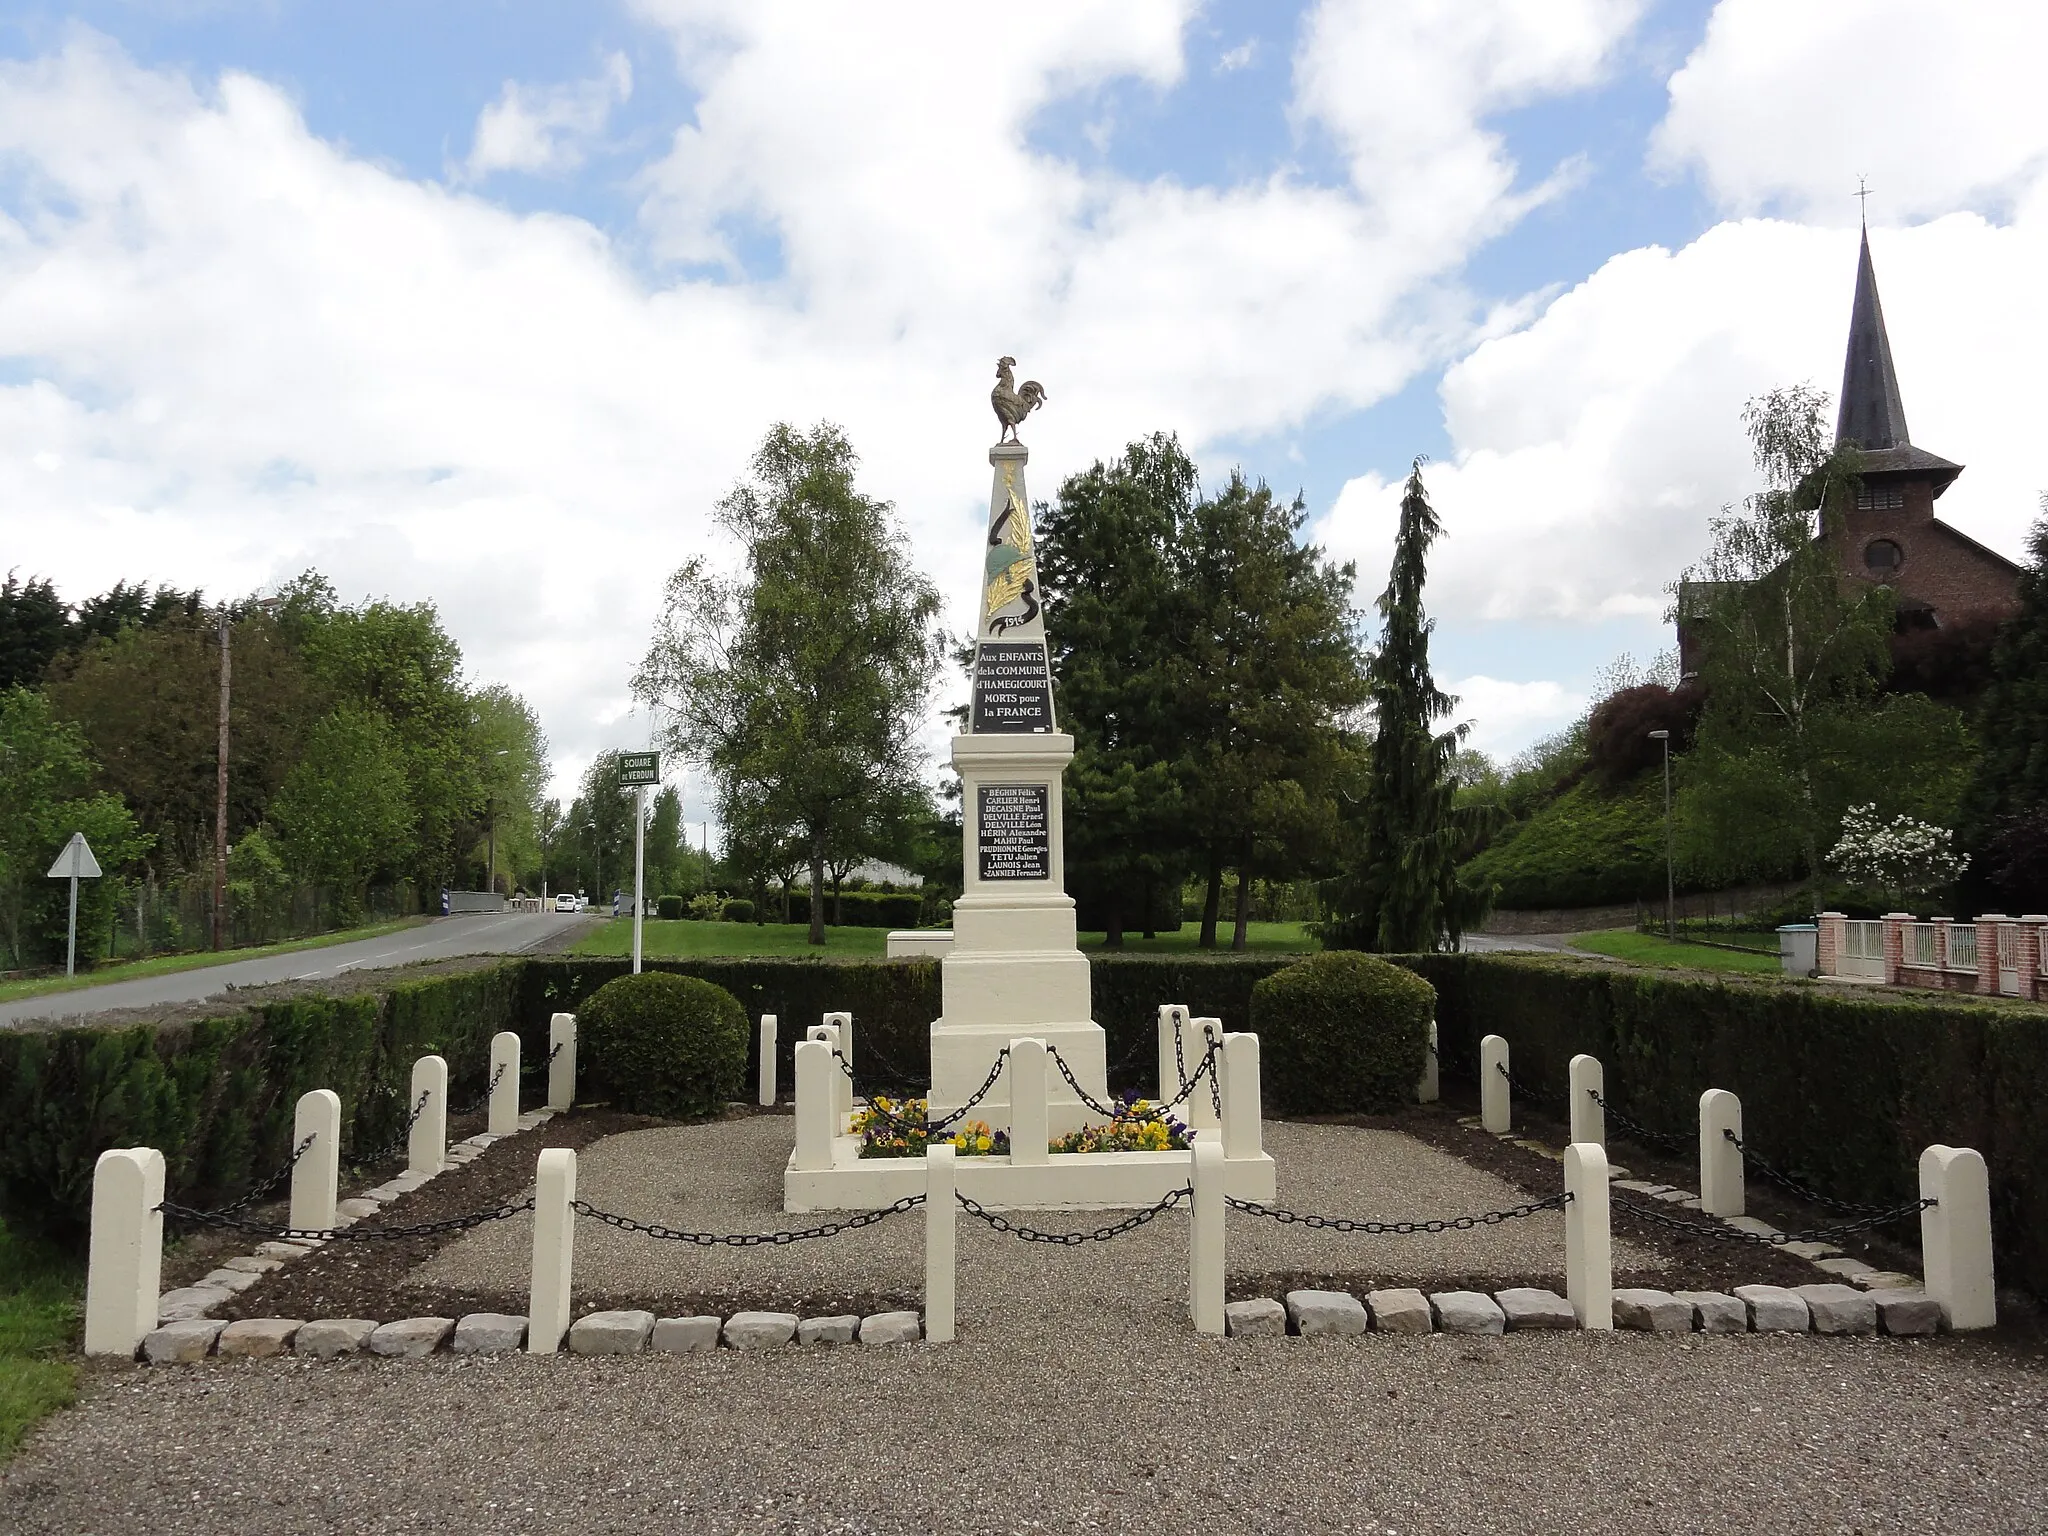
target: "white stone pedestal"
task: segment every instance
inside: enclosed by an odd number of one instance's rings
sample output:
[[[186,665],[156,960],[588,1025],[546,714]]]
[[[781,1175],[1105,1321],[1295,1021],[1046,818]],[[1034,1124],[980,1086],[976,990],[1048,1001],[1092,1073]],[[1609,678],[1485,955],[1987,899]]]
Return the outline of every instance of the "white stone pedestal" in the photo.
[[[1092,1097],[1107,1101],[1105,1033],[1092,1019],[1089,962],[1077,947],[1075,904],[1063,889],[1061,773],[1073,755],[1073,739],[1063,733],[960,735],[952,739],[952,758],[963,785],[964,888],[954,907],[952,942],[942,961],[942,1017],[931,1026],[931,1115],[942,1119],[979,1089],[1004,1046],[1021,1035],[1037,1038],[1059,1054]],[[999,809],[1020,802],[1030,818],[1038,794],[1044,795],[1046,852],[1042,878],[996,873],[1019,861],[1013,852],[985,846],[983,804]],[[1049,1118],[1052,1135],[1064,1134],[1094,1118],[1048,1060]],[[1009,1129],[1008,1071],[969,1114],[996,1129]],[[992,826],[989,841],[1001,840]]]

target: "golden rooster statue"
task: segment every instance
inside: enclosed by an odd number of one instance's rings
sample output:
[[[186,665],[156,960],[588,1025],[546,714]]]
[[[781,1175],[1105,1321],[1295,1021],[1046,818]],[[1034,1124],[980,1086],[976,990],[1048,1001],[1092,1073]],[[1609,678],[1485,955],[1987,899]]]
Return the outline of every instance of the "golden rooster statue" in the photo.
[[[1005,356],[997,360],[997,383],[991,394],[992,406],[1002,428],[998,443],[1019,442],[1017,428],[1029,413],[1043,404],[1047,397],[1042,385],[1034,380],[1027,380],[1020,389],[1015,384],[1013,371],[1016,361],[1013,357]]]

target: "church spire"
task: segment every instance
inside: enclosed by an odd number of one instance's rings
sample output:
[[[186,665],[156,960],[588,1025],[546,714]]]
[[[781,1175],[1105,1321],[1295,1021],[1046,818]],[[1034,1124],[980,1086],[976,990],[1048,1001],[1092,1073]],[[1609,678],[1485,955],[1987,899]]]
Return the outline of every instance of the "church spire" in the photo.
[[[1838,414],[1837,443],[1850,443],[1867,451],[1907,448],[1910,441],[1878,292],[1866,227],[1863,233]]]

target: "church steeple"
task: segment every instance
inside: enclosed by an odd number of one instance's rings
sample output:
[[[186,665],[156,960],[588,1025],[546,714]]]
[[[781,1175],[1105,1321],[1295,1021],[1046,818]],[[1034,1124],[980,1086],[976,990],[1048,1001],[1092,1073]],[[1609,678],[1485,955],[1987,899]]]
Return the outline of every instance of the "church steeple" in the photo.
[[[1886,330],[1866,228],[1863,233],[1838,413],[1837,443],[1852,443],[1863,450],[1885,450],[1905,447],[1910,443],[1899,385]]]
[[[1899,505],[1907,481],[1920,486],[1930,516],[1932,503],[1961,472],[1961,466],[1914,446],[1910,441],[1898,379],[1879,297],[1866,225],[1863,231],[1838,413],[1836,442],[1860,449],[1863,486],[1859,506]]]

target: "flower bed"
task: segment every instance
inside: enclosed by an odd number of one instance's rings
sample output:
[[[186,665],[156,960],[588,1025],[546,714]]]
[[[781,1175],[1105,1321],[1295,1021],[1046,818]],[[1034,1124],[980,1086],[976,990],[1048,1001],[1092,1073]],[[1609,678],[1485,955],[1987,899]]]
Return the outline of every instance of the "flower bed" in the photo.
[[[1154,1110],[1146,1099],[1120,1099],[1110,1122],[1085,1127],[1048,1143],[1053,1154],[1187,1150],[1191,1143],[1188,1128],[1174,1117]],[[851,1117],[850,1132],[860,1139],[859,1158],[922,1158],[930,1142],[926,1099],[895,1100],[879,1095]],[[992,1131],[986,1122],[976,1120],[956,1129],[943,1139],[962,1157],[1009,1156],[1010,1147],[1006,1131]]]

